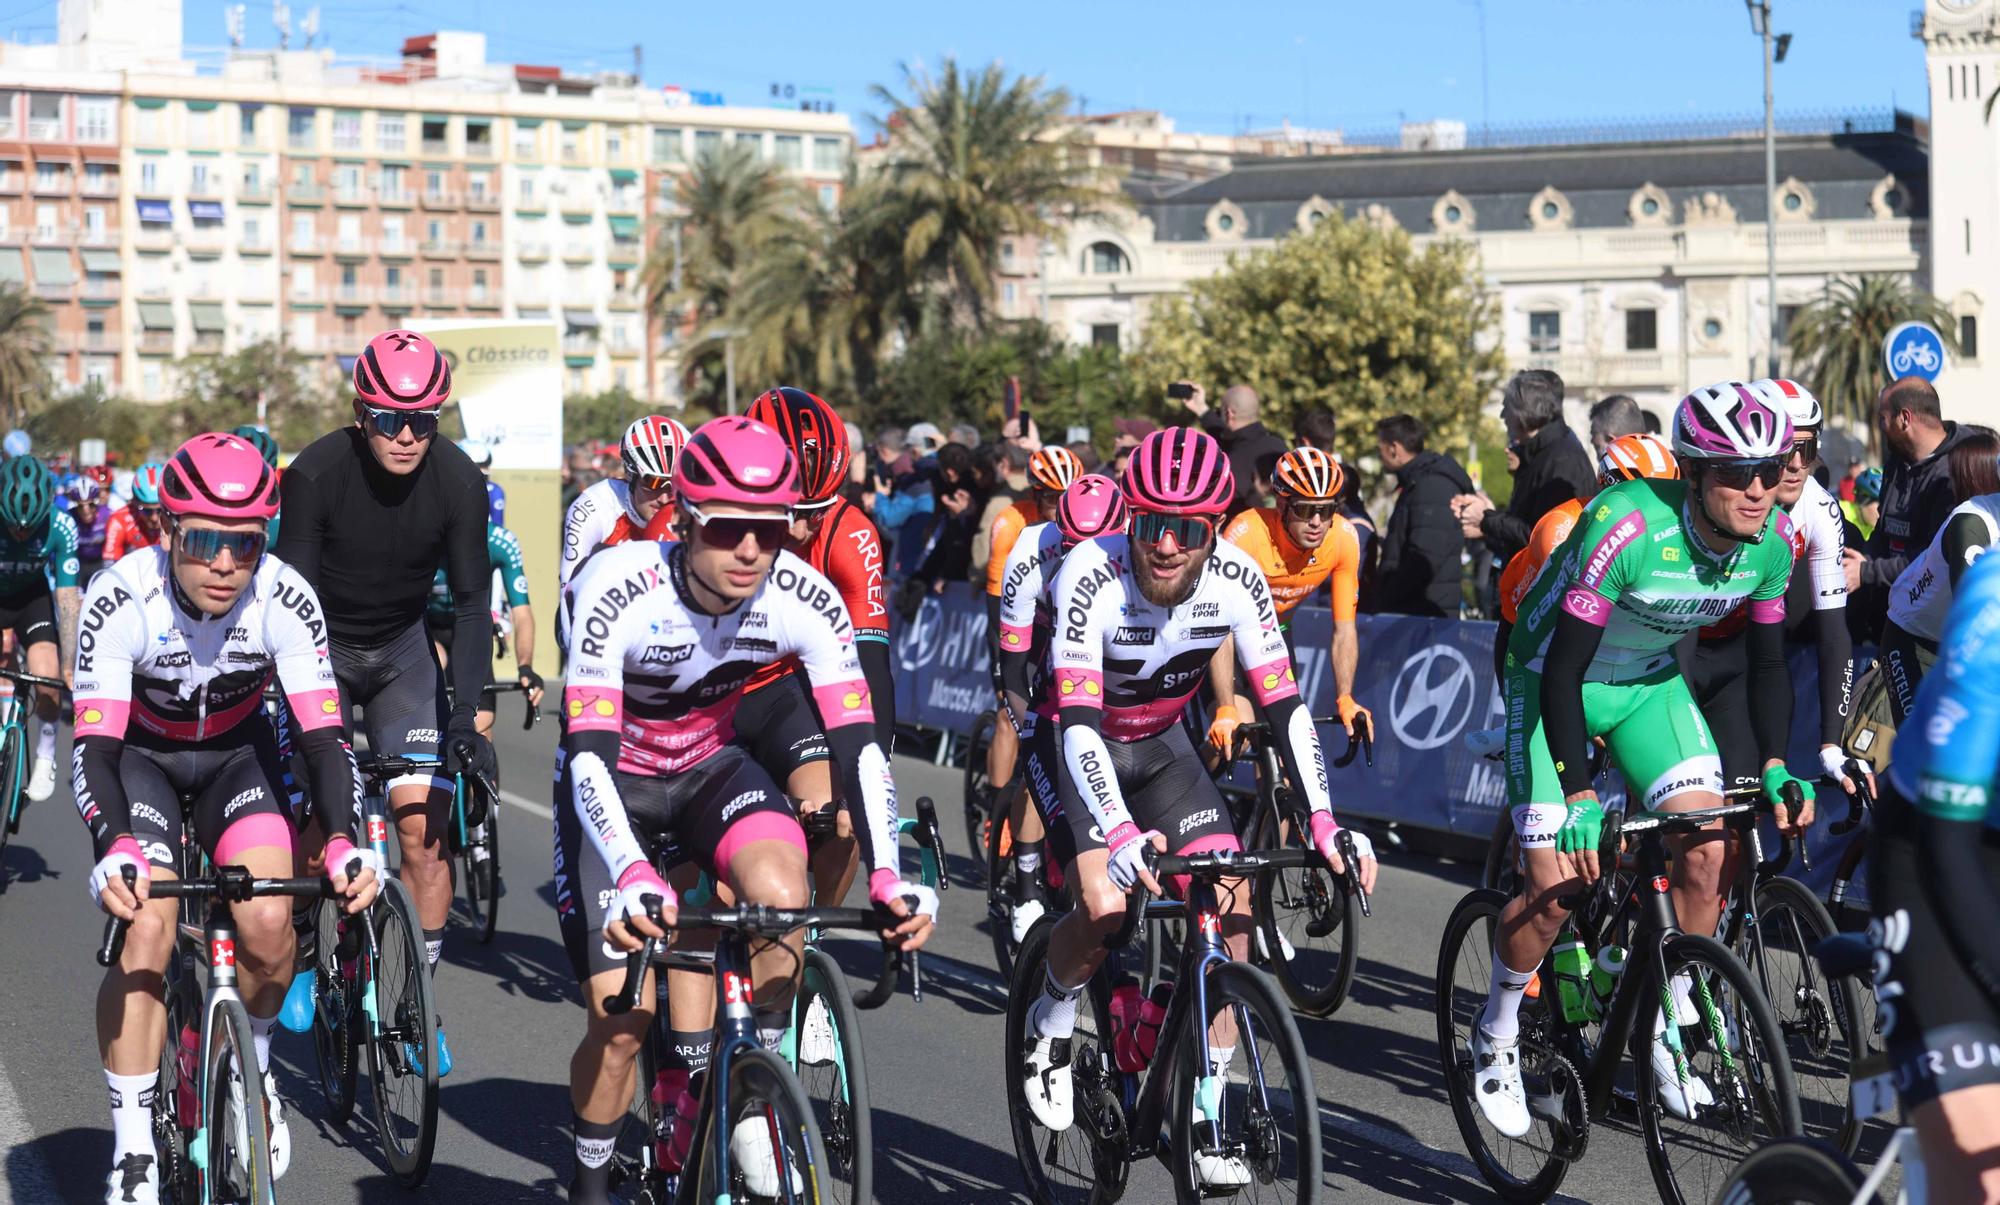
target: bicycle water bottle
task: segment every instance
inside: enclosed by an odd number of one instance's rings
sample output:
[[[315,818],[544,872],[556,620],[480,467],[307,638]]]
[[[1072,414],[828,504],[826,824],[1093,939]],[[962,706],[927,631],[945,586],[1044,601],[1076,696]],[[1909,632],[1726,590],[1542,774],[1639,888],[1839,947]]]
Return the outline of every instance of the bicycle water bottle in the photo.
[[[1572,940],[1553,948],[1552,961],[1557,985],[1560,1009],[1566,1021],[1576,1024],[1597,1020],[1599,1014],[1598,999],[1591,985],[1593,961],[1580,940]]]
[[[175,1088],[175,1106],[179,1127],[188,1130],[196,1129],[200,1121],[196,1091],[199,1057],[199,1035],[193,1027],[184,1025],[179,1036],[177,1056],[177,1082]]]
[[[1173,990],[1172,983],[1161,982],[1155,985],[1149,996],[1140,999],[1137,983],[1132,983],[1122,990],[1129,991],[1127,1020],[1119,1026],[1114,1046],[1114,1059],[1121,1073],[1136,1074],[1149,1066],[1157,1050],[1159,1038]]]
[[[1591,985],[1601,1010],[1615,989],[1619,979],[1626,970],[1629,954],[1625,948],[1615,945],[1607,945],[1599,951],[1592,970]]]

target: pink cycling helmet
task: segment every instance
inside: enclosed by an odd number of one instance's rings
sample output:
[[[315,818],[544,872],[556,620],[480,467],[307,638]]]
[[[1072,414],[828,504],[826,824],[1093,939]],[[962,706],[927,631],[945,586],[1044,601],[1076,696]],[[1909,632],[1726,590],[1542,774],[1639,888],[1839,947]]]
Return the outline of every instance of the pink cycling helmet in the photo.
[[[1123,532],[1128,518],[1128,507],[1117,485],[1106,475],[1088,474],[1078,478],[1065,489],[1057,506],[1055,518],[1067,546],[1102,535]]]
[[[452,388],[451,364],[426,336],[412,331],[399,329],[381,333],[371,339],[353,367],[352,381],[357,398],[365,404],[383,409],[402,410],[438,409],[450,400]]]
[[[1775,458],[1788,452],[1792,439],[1792,423],[1787,413],[1742,382],[1728,381],[1696,389],[1681,400],[1675,414],[1672,433],[1672,449],[1682,460],[1761,460]]]
[[[160,500],[165,509],[176,516],[197,515],[222,519],[271,519],[279,510],[278,475],[255,446],[239,436],[209,432],[189,439],[170,458],[160,476]]]
[[[773,428],[744,416],[715,418],[701,425],[689,438],[679,455],[676,489],[681,501],[696,507],[720,504],[795,506],[800,498],[796,463],[783,438]]]
[[[1231,465],[1216,440],[1204,432],[1186,427],[1173,427],[1155,431],[1144,438],[1131,453],[1121,484],[1123,493],[1130,506],[1156,513],[1178,515],[1205,515],[1222,513],[1235,492]]]

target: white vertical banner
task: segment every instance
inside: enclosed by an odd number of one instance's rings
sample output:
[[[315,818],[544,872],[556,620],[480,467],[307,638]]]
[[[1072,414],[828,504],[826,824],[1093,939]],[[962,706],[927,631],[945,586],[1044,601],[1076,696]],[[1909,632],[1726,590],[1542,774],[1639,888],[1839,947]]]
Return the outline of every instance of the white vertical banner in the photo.
[[[467,437],[484,442],[492,449],[495,470],[559,470],[562,462],[563,403],[560,331],[548,321],[482,321],[418,320],[408,326],[431,337],[453,366],[453,398],[460,410]]]

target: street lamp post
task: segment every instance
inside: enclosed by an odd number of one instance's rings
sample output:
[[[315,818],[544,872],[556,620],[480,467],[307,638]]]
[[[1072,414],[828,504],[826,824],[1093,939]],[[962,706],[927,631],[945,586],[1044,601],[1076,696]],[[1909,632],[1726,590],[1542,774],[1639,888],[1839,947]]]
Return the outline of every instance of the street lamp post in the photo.
[[[733,415],[737,413],[737,399],[735,377],[734,342],[745,333],[741,328],[731,327],[711,328],[708,332],[708,337],[723,339],[725,348],[725,390],[726,414]]]
[[[1768,331],[1767,376],[1777,377],[1779,370],[1780,315],[1776,291],[1777,279],[1775,139],[1773,78],[1775,61],[1781,58],[1790,40],[1789,34],[1781,39],[1774,53],[1770,0],[1745,0],[1754,32],[1761,38],[1764,82],[1764,130],[1767,219],[1766,223]]]

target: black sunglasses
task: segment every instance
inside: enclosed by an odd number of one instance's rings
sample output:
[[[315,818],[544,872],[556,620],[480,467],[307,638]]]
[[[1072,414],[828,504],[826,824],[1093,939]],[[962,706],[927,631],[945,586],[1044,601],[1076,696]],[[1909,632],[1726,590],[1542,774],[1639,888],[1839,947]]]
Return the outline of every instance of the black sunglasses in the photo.
[[[1192,550],[1206,547],[1214,535],[1214,522],[1207,517],[1194,515],[1171,515],[1152,512],[1135,511],[1131,514],[1128,531],[1131,538],[1149,545],[1157,544],[1170,532],[1179,547]]]
[[[1776,458],[1750,461],[1726,461],[1712,463],[1707,469],[1711,480],[1727,489],[1746,490],[1754,479],[1767,489],[1776,487],[1783,478],[1783,462]]]
[[[371,424],[384,438],[395,439],[407,428],[419,440],[429,439],[437,433],[442,410],[419,410],[411,411],[380,409],[373,407],[365,407]]]
[[[1817,434],[1804,436],[1794,441],[1789,454],[1783,458],[1788,462],[1793,457],[1798,457],[1801,464],[1810,465],[1819,460],[1819,443]]]

